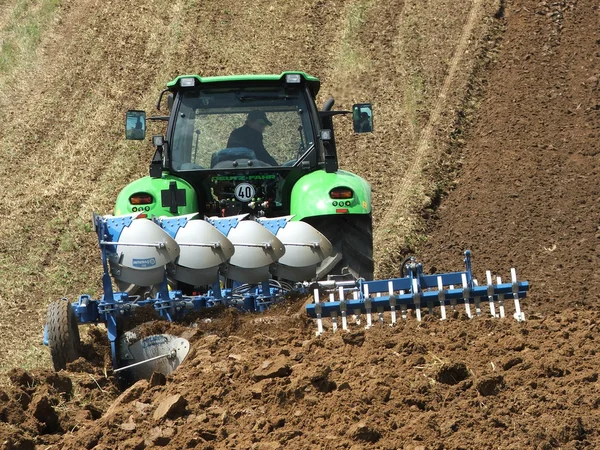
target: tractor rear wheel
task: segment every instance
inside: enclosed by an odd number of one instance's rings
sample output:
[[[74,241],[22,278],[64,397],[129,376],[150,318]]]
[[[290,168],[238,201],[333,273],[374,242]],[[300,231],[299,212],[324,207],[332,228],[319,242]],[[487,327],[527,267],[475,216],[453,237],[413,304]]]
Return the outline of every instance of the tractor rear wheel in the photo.
[[[330,261],[326,260],[321,264],[319,277],[323,278],[328,275],[337,275],[350,274],[354,279],[363,278],[369,281],[373,279],[374,266],[373,259],[372,218],[370,214],[362,215],[343,215],[314,217],[305,220],[326,236],[333,245],[334,253]],[[328,264],[333,267],[326,270]]]
[[[76,317],[71,304],[65,300],[57,300],[49,304],[47,315],[47,323],[48,341],[54,369],[58,371],[66,368],[67,363],[74,361],[79,357],[80,349],[80,336]]]

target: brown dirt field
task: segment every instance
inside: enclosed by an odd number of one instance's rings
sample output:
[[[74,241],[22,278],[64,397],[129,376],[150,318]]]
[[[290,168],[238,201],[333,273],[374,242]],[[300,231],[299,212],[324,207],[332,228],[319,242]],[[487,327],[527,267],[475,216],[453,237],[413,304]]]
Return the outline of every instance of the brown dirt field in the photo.
[[[93,287],[100,265],[91,234],[78,231],[90,209],[109,211],[113,195],[127,180],[145,173],[149,150],[129,147],[120,140],[120,113],[132,106],[151,108],[156,93],[171,75],[188,71],[205,73],[272,72],[299,67],[322,77],[324,88],[343,104],[372,98],[376,108],[376,133],[362,141],[341,131],[342,165],[364,176],[373,184],[380,275],[396,274],[400,258],[413,251],[431,272],[461,269],[463,249],[473,250],[475,274],[482,280],[486,268],[508,279],[510,266],[533,286],[523,306],[527,322],[458,315],[443,322],[428,316],[420,323],[413,319],[397,324],[315,336],[315,325],[299,313],[303,299],[281,305],[259,318],[230,311],[190,329],[173,325],[173,333],[188,333],[193,349],[183,365],[169,377],[140,382],[121,393],[104,367],[105,338],[100,329],[84,329],[92,361],[78,360],[59,374],[15,363],[0,394],[0,449],[226,449],[334,448],[347,449],[583,449],[600,447],[599,343],[600,339],[600,117],[599,113],[600,35],[598,6],[593,0],[470,2],[362,2],[318,0],[293,3],[223,2],[217,7],[206,2],[154,2],[149,6],[128,2],[63,2],[55,19],[59,24],[40,44],[39,64],[18,78],[8,74],[1,81],[24,98],[22,117],[6,94],[0,95],[0,121],[21,130],[6,133],[0,182],[5,229],[14,239],[0,238],[0,293],[3,366],[22,361],[34,334],[38,333],[47,300]],[[394,191],[406,177],[417,179],[409,200]],[[180,39],[167,55],[160,53],[160,39]],[[44,153],[47,147],[72,143],[73,152]],[[470,16],[475,22],[463,49],[460,43]],[[250,27],[245,18],[269,17],[262,27]],[[360,44],[348,46],[348,29],[358,36]],[[27,115],[41,110],[40,120],[30,121]],[[19,167],[23,184],[10,176]],[[428,149],[419,159],[413,157],[420,147]],[[183,19],[195,22],[193,35]],[[126,57],[134,46],[139,59]],[[163,71],[153,59],[163,57]],[[438,96],[447,84],[448,98]],[[48,360],[36,351],[42,367]],[[232,45],[214,45],[216,39]]]

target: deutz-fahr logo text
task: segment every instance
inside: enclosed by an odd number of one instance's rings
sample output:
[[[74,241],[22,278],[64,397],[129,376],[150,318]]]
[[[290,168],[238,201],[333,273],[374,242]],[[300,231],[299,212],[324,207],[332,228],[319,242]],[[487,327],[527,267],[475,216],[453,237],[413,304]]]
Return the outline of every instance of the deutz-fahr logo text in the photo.
[[[227,175],[215,176],[211,177],[211,182],[228,181],[246,181],[269,180],[275,180],[277,176],[276,174],[255,174],[253,175]]]

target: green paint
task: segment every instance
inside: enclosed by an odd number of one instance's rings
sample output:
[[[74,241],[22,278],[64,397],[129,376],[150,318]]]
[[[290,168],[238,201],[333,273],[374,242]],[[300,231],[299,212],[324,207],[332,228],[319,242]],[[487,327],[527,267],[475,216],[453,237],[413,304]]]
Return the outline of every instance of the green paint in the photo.
[[[290,213],[294,215],[294,220],[300,220],[307,217],[339,214],[335,209],[348,209],[347,214],[371,214],[371,192],[370,185],[362,178],[354,174],[342,170],[332,173],[328,173],[322,170],[318,170],[303,177],[294,185],[291,195],[291,204]],[[334,200],[330,198],[329,193],[335,187],[347,187],[353,190],[355,196],[350,200],[350,205],[346,205],[346,199],[343,205],[334,206]]]

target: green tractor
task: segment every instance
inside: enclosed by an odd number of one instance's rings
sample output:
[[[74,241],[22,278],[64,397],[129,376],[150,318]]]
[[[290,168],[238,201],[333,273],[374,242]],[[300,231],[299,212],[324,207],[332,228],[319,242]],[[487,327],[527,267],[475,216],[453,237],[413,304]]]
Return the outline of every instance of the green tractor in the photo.
[[[412,258],[402,265],[408,276],[386,280],[373,280],[373,265],[370,185],[364,179],[339,169],[332,122],[335,115],[351,114],[355,133],[372,132],[373,118],[371,104],[355,104],[351,111],[334,111],[332,98],[318,111],[315,101],[320,85],[319,80],[301,72],[285,72],[279,75],[252,75],[219,77],[179,76],[159,95],[158,110],[166,93],[170,115],[148,118],[167,122],[166,134],[152,136],[156,151],[150,165],[150,175],[128,184],[118,196],[114,215],[94,215],[93,222],[102,256],[102,297],[96,300],[83,293],[76,302],[56,301],[49,306],[43,341],[49,346],[56,371],[64,368],[80,354],[78,324],[105,323],[110,344],[114,373],[123,373],[123,379],[150,378],[155,371],[168,375],[185,359],[191,345],[185,338],[167,334],[151,334],[153,329],[130,319],[143,310],[138,319],[147,320],[152,307],[154,316],[173,322],[183,320],[186,314],[217,306],[235,307],[244,311],[261,312],[289,293],[306,293],[313,288],[315,304],[306,304],[306,313],[317,319],[318,333],[323,333],[322,317],[331,317],[333,331],[340,316],[342,329],[347,329],[347,310],[366,314],[367,326],[371,326],[372,313],[390,311],[392,324],[396,322],[396,306],[405,318],[407,308],[414,308],[420,321],[422,304],[431,310],[439,304],[442,318],[446,318],[446,299],[453,309],[460,300],[471,318],[471,301],[480,315],[482,299],[489,300],[491,316],[496,316],[494,302],[498,302],[500,317],[504,317],[504,296],[512,293],[515,303],[515,319],[524,320],[518,301],[524,296],[529,284],[516,282],[516,271],[511,271],[512,282],[493,285],[488,271],[488,286],[478,286],[472,278],[470,252],[465,252],[465,271],[425,276],[421,265]],[[142,111],[126,112],[126,138],[144,140],[146,132],[146,114]],[[319,303],[319,291],[329,292],[329,301]],[[329,279],[317,287],[311,282]]]
[[[334,276],[373,279],[371,186],[359,176],[339,169],[333,123],[333,116],[351,114],[355,133],[371,132],[374,126],[371,104],[355,104],[351,111],[334,111],[332,98],[319,110],[314,102],[320,87],[320,80],[302,72],[285,72],[278,75],[255,75],[202,77],[195,75],[178,76],[161,93],[157,103],[159,112],[166,93],[169,115],[149,117],[151,121],[167,121],[166,135],[153,135],[152,140],[156,150],[150,165],[150,174],[127,185],[117,197],[114,216],[132,215],[155,220],[162,217],[192,217],[197,227],[187,238],[176,238],[178,245],[211,245],[219,248],[220,256],[205,264],[178,264],[179,276],[172,272],[170,277],[186,295],[196,291],[200,286],[210,284],[217,274],[221,281],[262,282],[264,278],[286,281],[316,280]],[[144,111],[132,110],[126,113],[126,139],[143,140],[146,134],[146,115]],[[204,244],[192,243],[200,233],[212,233],[227,217],[240,221],[235,238],[232,232],[225,241],[208,238]],[[277,222],[277,217],[289,224],[286,240],[273,245],[265,242],[264,231],[256,230]],[[111,263],[112,274],[123,291],[131,292],[145,283],[134,277],[119,277],[122,267],[114,259]],[[294,250],[303,246],[319,254],[318,261]],[[132,239],[137,243],[153,240],[140,229]],[[210,270],[210,277],[198,276],[198,270]],[[138,259],[138,268],[144,268],[144,259]],[[191,265],[197,270],[186,274]],[[271,230],[274,234],[281,224]]]

